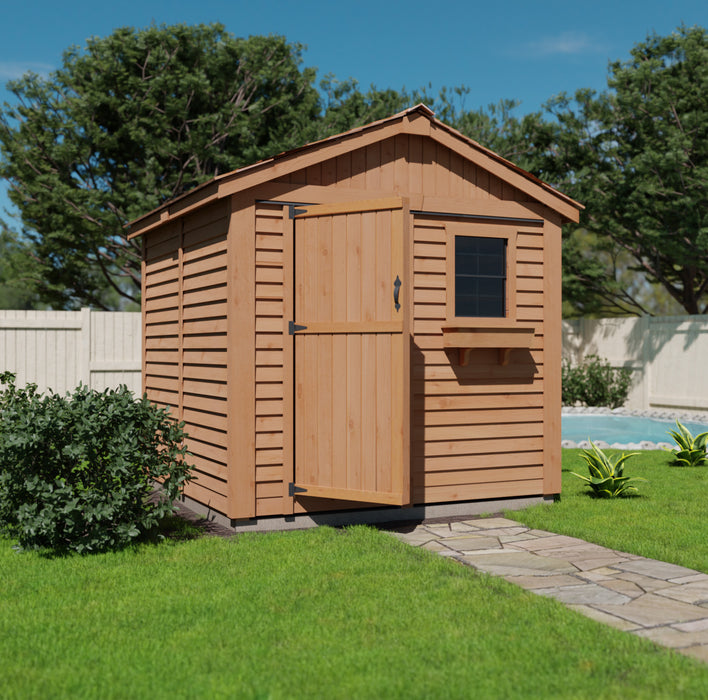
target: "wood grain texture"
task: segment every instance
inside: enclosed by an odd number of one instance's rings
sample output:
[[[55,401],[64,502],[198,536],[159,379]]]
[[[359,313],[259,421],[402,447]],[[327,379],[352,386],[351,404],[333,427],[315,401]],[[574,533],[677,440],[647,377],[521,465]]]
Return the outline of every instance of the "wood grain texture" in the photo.
[[[406,314],[393,308],[393,282],[396,276],[405,278],[402,201],[388,202],[341,206],[341,212],[332,207],[314,208],[301,218],[296,216],[295,241],[295,321],[307,328],[295,334],[295,484],[307,489],[308,501],[311,497],[402,504],[408,501],[408,465],[402,463],[406,456],[403,445],[407,405],[407,382],[403,320],[393,320]]]
[[[529,228],[490,222],[416,217],[413,242],[414,296],[414,347],[412,361],[413,422],[412,435],[412,474],[414,498],[454,500],[472,494],[494,493],[494,498],[517,493],[520,484],[543,484],[544,391],[543,296],[534,291],[544,283],[540,263],[544,242],[536,224]],[[453,305],[454,283],[454,237],[460,235],[498,237],[507,241],[507,314],[503,319],[455,319]],[[444,349],[453,334],[443,335],[444,328],[468,327],[479,349],[469,351],[469,364],[461,368],[455,349]],[[507,365],[499,366],[497,341],[511,332],[525,334],[522,347],[509,351]],[[518,292],[518,257],[534,282],[524,284],[524,292]],[[480,340],[475,326],[491,327]],[[496,187],[490,179],[482,185],[493,195]],[[528,322],[539,321],[540,335]]]
[[[543,494],[548,495],[558,494],[561,490],[561,362],[562,340],[561,332],[562,314],[561,275],[550,272],[561,270],[561,230],[559,217],[549,212],[549,218],[545,227],[544,265],[548,272],[544,276],[544,313],[546,353],[545,361],[548,367],[544,383],[544,465]]]
[[[231,517],[246,518],[384,503],[435,502],[556,492],[559,487],[556,451],[550,446],[559,434],[558,344],[560,286],[559,234],[561,218],[578,218],[575,205],[416,112],[337,140],[324,142],[221,181],[169,208],[161,223],[154,217],[145,218],[144,375],[153,396],[183,412],[195,434],[203,497],[219,500]],[[511,349],[502,365],[493,341],[470,352],[468,365],[461,368],[455,348],[445,348],[443,327],[451,323],[451,240],[456,235],[492,236],[507,239],[508,280],[506,317],[484,322],[499,329],[515,324],[528,332],[528,346]],[[267,199],[310,203],[304,216],[292,222],[287,207]],[[401,281],[402,315],[393,312],[391,282],[397,273]],[[294,499],[287,494],[290,480],[310,487],[310,495]],[[308,328],[290,337],[287,330],[291,320]],[[412,210],[442,213],[412,216],[400,196],[410,200]],[[475,220],[449,216],[444,213],[497,219]]]

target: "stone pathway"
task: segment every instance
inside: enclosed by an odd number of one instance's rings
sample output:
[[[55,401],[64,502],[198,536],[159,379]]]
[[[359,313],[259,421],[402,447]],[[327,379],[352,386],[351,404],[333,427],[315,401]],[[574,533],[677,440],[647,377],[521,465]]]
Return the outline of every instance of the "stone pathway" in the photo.
[[[490,574],[500,576],[536,594],[554,598],[593,619],[641,636],[708,663],[708,575],[682,567],[612,550],[574,538],[529,528],[507,518],[489,518],[397,528],[392,533],[402,541],[454,559]]]

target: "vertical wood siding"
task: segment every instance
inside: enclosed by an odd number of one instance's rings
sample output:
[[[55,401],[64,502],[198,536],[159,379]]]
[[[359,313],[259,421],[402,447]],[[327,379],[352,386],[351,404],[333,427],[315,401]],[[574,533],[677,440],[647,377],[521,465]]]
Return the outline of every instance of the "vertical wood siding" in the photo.
[[[295,221],[295,322],[304,326],[295,336],[295,407],[296,437],[295,482],[309,493],[318,492],[320,497],[378,503],[408,503],[409,490],[403,413],[407,414],[408,364],[404,353],[405,309],[394,309],[393,284],[395,276],[406,278],[403,262],[404,218],[401,199],[390,199],[362,208],[361,204],[314,207]]]
[[[423,194],[429,197],[443,197],[458,200],[473,198],[526,201],[527,197],[516,189],[466,160],[446,147],[425,137],[412,135],[400,135],[296,172],[280,180],[292,184],[325,185],[330,187],[364,189],[381,192],[399,192],[405,195]]]
[[[145,321],[145,346],[144,373],[145,389],[150,399],[171,409],[173,415],[184,422],[189,437],[188,446],[197,479],[186,487],[186,494],[225,513],[226,507],[227,478],[226,455],[228,417],[226,402],[227,295],[226,234],[228,223],[226,205],[218,202],[146,236],[144,307]]]

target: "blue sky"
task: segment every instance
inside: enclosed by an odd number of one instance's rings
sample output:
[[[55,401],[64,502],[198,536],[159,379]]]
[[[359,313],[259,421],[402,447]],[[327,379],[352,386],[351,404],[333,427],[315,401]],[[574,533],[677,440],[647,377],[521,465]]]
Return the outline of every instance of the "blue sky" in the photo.
[[[279,34],[306,45],[304,64],[318,68],[320,77],[332,72],[338,79],[354,78],[364,87],[416,88],[430,84],[434,94],[443,86],[467,85],[471,90],[464,107],[472,110],[509,97],[522,101],[518,113],[536,110],[551,96],[583,87],[604,90],[609,60],[626,60],[632,45],[644,40],[649,33],[668,34],[681,24],[708,26],[708,2],[702,0],[601,0],[579,3],[568,0],[507,0],[503,3],[475,0],[439,2],[432,0],[361,0],[347,3],[318,0],[252,2],[199,0],[121,0],[117,2],[25,0],[21,3],[2,0],[0,31],[0,103],[12,98],[3,85],[29,69],[44,74],[61,65],[62,52],[71,45],[83,46],[89,36],[105,36],[119,26],[145,27],[153,22],[157,24],[221,22],[234,35]],[[8,206],[4,185],[0,181],[0,212]]]

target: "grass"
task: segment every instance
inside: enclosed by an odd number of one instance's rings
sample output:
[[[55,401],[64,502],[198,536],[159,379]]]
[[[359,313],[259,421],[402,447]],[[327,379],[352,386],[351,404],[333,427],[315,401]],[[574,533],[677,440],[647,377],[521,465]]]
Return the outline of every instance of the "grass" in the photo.
[[[0,698],[26,698],[616,698],[707,697],[708,666],[587,619],[557,603],[428,552],[405,545],[387,533],[361,526],[340,530],[324,528],[309,531],[163,542],[109,554],[55,558],[13,551],[10,541],[0,541]]]
[[[509,517],[519,520],[528,526],[577,537],[615,549],[681,565],[708,573],[708,520],[705,513],[708,500],[708,467],[671,467],[672,454],[665,451],[644,451],[626,461],[624,475],[645,477],[649,483],[637,482],[639,494],[633,497],[610,499],[593,498],[588,486],[568,472],[589,473],[580,455],[583,450],[563,450],[562,494],[559,501],[550,505],[541,505],[519,512],[508,512]]]

